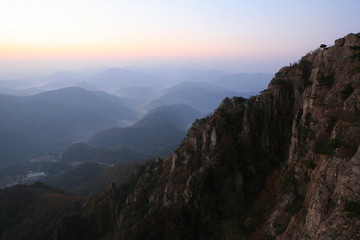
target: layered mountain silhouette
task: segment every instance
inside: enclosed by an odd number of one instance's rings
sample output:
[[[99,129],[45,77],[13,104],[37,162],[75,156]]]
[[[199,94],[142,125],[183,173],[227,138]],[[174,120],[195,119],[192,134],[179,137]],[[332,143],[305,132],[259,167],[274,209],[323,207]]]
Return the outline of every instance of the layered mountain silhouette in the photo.
[[[89,194],[104,191],[106,184],[110,185],[112,181],[123,179],[123,176],[130,174],[130,170],[134,168],[133,161],[141,162],[145,159],[152,157],[165,157],[174,151],[179,145],[184,137],[187,130],[191,124],[196,118],[200,117],[200,113],[187,105],[179,104],[178,105],[164,106],[155,109],[147,114],[139,121],[131,127],[123,128],[115,128],[104,130],[91,136],[88,141],[90,145],[83,143],[77,143],[70,146],[64,151],[61,159],[61,163],[79,165],[79,166],[58,176],[53,177],[49,177],[43,181],[52,186],[68,191],[80,194]],[[112,167],[105,165],[100,165],[105,163],[117,165]],[[116,174],[120,177],[116,179]]]
[[[165,105],[178,104],[184,104],[188,105],[192,107],[198,111],[204,114],[211,112],[215,109],[220,101],[226,97],[230,97],[242,94],[232,91],[213,85],[207,83],[191,82],[184,82],[163,91],[163,95],[160,97],[152,101],[144,107],[147,110],[151,110],[157,107]]]
[[[104,117],[114,121],[115,124],[123,125],[120,121],[134,121],[138,117],[138,113],[130,108],[126,106],[128,104],[128,100],[111,95],[104,92],[98,91],[89,91],[82,88],[76,87],[70,87],[41,93],[27,98],[32,99],[39,99],[48,102],[53,103],[75,109],[82,109]]]
[[[1,164],[8,163],[14,160],[19,160],[31,156],[40,152],[67,145],[82,138],[95,131],[114,126],[122,126],[127,122],[133,122],[137,117],[137,112],[123,105],[121,99],[104,93],[87,91],[80,88],[67,88],[61,90],[45,92],[40,94],[28,97],[19,97],[4,95],[0,95],[0,110],[1,114],[0,123],[0,154]]]
[[[259,73],[253,74],[241,73],[238,73],[234,74],[227,74],[213,80],[211,83],[225,88],[232,89],[233,91],[244,92],[248,92],[257,93],[267,88],[268,84],[273,77],[273,74],[267,73]]]
[[[157,154],[163,156],[174,150],[185,136],[186,130],[195,119],[201,116],[200,113],[189,106],[182,104],[177,105],[163,106],[153,110],[147,114],[139,121],[130,127],[122,128],[115,128],[104,130],[95,134],[88,139],[88,143],[92,146],[102,146],[110,148],[126,147],[142,153],[151,154],[148,156],[153,156]]]

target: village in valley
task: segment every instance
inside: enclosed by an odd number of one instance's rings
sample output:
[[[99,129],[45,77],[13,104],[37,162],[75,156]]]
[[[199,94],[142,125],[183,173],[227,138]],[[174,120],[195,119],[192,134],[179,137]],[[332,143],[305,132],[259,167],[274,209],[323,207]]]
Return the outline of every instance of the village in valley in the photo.
[[[63,153],[61,150],[60,152],[50,153],[45,153],[26,161],[27,163],[28,167],[23,169],[20,173],[9,176],[7,178],[0,188],[5,187],[10,187],[16,185],[23,184],[27,185],[35,182],[44,180],[47,177],[55,177],[60,175],[67,171],[77,168],[82,165],[89,162],[94,162],[92,161],[80,161],[65,163],[61,160]],[[104,166],[108,166],[112,167],[116,165],[106,162],[95,162],[98,164]]]
[[[5,185],[7,186],[5,187],[9,187],[20,184],[30,184],[43,179],[50,174],[45,171],[42,171],[43,162],[44,163],[58,163],[60,160],[62,153],[61,151],[57,156],[53,154],[45,154],[31,159],[27,162],[34,164],[38,163],[38,167],[35,169],[30,170],[26,171],[27,172],[23,174],[19,174],[9,179],[9,183]]]

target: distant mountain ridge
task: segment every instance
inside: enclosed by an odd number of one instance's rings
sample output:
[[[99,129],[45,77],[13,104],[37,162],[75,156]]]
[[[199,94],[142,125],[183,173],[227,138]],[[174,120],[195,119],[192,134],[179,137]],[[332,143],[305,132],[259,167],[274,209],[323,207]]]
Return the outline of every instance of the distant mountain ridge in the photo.
[[[242,92],[257,92],[265,88],[273,74],[261,73],[254,74],[238,73],[233,74],[225,71],[211,70],[181,67],[177,68],[169,67],[162,67],[158,68],[107,68],[96,72],[93,70],[79,72],[61,71],[42,76],[36,76],[20,77],[12,79],[4,78],[0,78],[0,93],[7,94],[21,95],[22,96],[35,94],[40,92],[70,87],[81,87],[92,91],[96,90],[105,91],[114,95],[118,89],[119,90],[133,87],[163,89],[175,84],[183,82],[193,82],[210,83],[233,91]],[[124,92],[118,96],[127,95]],[[140,93],[140,90],[132,93]],[[256,87],[256,84],[261,85]]]
[[[133,161],[141,161],[153,157],[165,157],[175,150],[179,145],[184,137],[187,130],[190,125],[195,119],[201,117],[200,113],[187,105],[179,104],[180,105],[164,106],[160,107],[150,112],[135,124],[130,127],[122,128],[113,128],[104,130],[94,134],[87,141],[88,144],[82,143],[77,143],[70,146],[64,151],[61,160],[62,163],[80,162],[105,162],[117,165]],[[63,182],[62,177],[59,177],[59,182]],[[59,187],[61,185],[52,185]]]
[[[88,139],[88,143],[93,146],[104,146],[112,148],[119,146],[128,147],[135,149],[141,152],[145,152],[154,154],[157,152],[159,153],[164,150],[167,154],[170,149],[174,150],[181,140],[185,135],[188,126],[197,118],[201,116],[199,112],[188,106],[180,103],[179,105],[163,106],[153,110],[147,114],[139,121],[130,127],[124,128],[115,128],[104,130],[95,134]],[[164,156],[164,152],[160,155]]]
[[[107,91],[113,91],[114,89],[118,89],[122,87],[126,87],[135,85],[148,86],[154,85],[154,82],[156,82],[156,78],[150,75],[135,71],[127,69],[121,68],[109,68],[97,73],[92,75],[85,80],[92,85],[100,89]]]
[[[79,87],[70,87],[66,88],[44,92],[27,98],[32,99],[39,99],[53,103],[73,108],[86,110],[110,119],[111,119],[121,125],[121,121],[134,121],[138,117],[138,113],[125,105],[126,100],[120,98],[113,95],[110,95],[103,92],[97,92],[89,91]]]
[[[227,92],[231,90],[228,88],[223,87],[206,82],[197,82],[183,81],[185,82],[181,82],[171,87],[164,89],[163,92],[167,93],[176,90],[186,90],[190,88],[200,88],[206,91],[211,92]]]
[[[213,111],[221,100],[226,97],[230,97],[238,95],[240,93],[229,91],[223,91],[211,92],[197,86],[198,84],[194,86],[190,85],[178,88],[173,88],[173,90],[170,90],[160,97],[147,104],[144,108],[148,110],[151,110],[155,108],[163,105],[184,104],[188,105],[192,107],[203,114],[205,114]]]
[[[248,92],[257,93],[267,88],[268,85],[270,81],[273,77],[275,75],[268,73],[258,73],[254,74],[240,73],[236,73],[234,74],[230,74],[224,75],[212,81],[211,82],[211,83],[228,89],[232,89],[233,91],[244,92]]]
[[[0,123],[0,164],[10,163],[14,160],[20,160],[43,151],[47,151],[54,148],[63,147],[86,136],[91,133],[107,128],[115,126],[123,126],[128,122],[136,121],[137,116],[137,112],[123,105],[121,99],[104,93],[94,92],[90,92],[80,88],[67,88],[62,90],[51,91],[28,97],[19,97],[0,94],[0,110],[1,114]]]
[[[162,122],[166,122],[178,129],[187,131],[187,130],[195,119],[201,117],[201,114],[193,108],[185,104],[176,104],[172,105],[167,105],[161,106],[152,110],[143,116],[142,119],[135,123],[132,127],[136,128],[143,127],[155,126],[161,124]]]

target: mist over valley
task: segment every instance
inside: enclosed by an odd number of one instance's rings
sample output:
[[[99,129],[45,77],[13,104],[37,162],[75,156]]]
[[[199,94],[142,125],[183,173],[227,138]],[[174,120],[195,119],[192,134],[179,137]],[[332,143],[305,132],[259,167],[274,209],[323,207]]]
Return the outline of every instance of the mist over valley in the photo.
[[[61,174],[74,166],[63,169],[65,165],[69,166],[77,162],[104,162],[108,164],[119,165],[129,162],[140,162],[150,158],[168,156],[177,148],[186,134],[187,130],[195,120],[213,112],[224,98],[236,96],[249,97],[266,88],[273,74],[231,74],[221,71],[210,70],[162,68],[148,69],[131,68],[131,69],[112,68],[94,73],[82,73],[66,71],[38,77],[26,77],[0,80],[0,110],[2,114],[0,121],[0,143],[0,166],[5,174],[0,174],[1,187],[27,182],[26,177],[29,172],[42,172],[48,176]],[[45,165],[53,165],[52,172],[48,172]],[[17,169],[13,172],[5,173],[8,168]]]

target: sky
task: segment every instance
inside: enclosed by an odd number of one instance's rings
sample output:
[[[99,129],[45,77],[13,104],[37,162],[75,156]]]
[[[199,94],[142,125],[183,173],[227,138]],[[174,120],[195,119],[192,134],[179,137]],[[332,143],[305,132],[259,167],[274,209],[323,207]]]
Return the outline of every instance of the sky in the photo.
[[[315,49],[322,43],[330,45],[337,39],[351,33],[360,32],[360,0],[254,0],[250,1],[238,0],[85,0],[0,0],[0,76],[9,75],[22,72],[33,73],[45,71],[102,67],[148,67],[164,65],[169,66],[197,66],[234,72],[276,72],[283,66],[298,60],[308,52]]]

